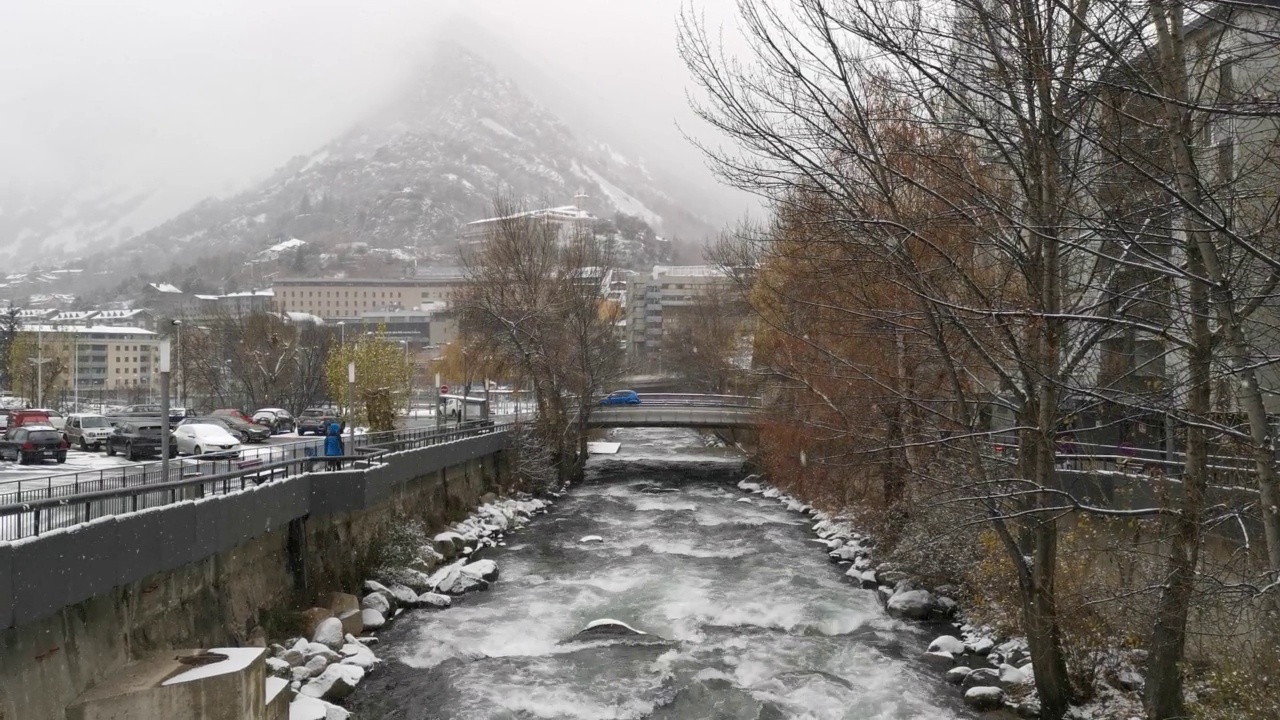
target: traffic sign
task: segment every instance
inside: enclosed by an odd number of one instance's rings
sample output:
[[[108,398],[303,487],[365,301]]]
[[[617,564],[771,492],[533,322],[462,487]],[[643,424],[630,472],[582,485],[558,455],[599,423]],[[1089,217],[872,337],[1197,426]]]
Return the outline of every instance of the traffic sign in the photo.
[[[441,385],[439,389],[439,393],[442,394],[447,394],[449,391],[449,387],[446,385]]]

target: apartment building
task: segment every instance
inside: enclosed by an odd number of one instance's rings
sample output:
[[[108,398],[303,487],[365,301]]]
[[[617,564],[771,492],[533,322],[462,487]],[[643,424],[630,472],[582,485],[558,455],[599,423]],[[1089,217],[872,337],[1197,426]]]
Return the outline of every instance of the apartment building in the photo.
[[[71,389],[76,385],[81,392],[147,387],[157,380],[160,338],[154,332],[138,327],[116,327],[104,325],[81,326],[43,324],[22,326],[18,334],[27,345],[31,359],[43,358],[47,364],[57,364],[58,372],[52,374],[45,388],[46,394]]]
[[[719,267],[709,265],[677,266],[657,265],[647,277],[639,274],[635,277],[627,294],[630,304],[628,328],[628,348],[633,361],[641,368],[656,367],[659,363],[663,339],[688,313],[696,311],[696,305],[700,297],[719,288],[727,287],[731,280]]]
[[[422,273],[415,277],[390,279],[355,278],[321,279],[278,279],[273,286],[275,310],[279,312],[298,312],[311,314],[327,320],[357,320],[366,313],[401,310],[406,311],[416,309],[431,303],[453,304],[465,281],[460,270],[454,272]]]

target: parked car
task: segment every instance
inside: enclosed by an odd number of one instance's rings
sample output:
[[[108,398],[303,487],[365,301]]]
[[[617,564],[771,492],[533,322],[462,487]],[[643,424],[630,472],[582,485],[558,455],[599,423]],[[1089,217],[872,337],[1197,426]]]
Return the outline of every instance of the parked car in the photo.
[[[0,407],[0,430],[7,429],[9,422],[9,418],[12,411],[8,408]]]
[[[20,465],[47,460],[55,460],[59,463],[66,463],[68,444],[57,429],[49,425],[32,424],[14,428],[0,443],[0,459],[15,459]]]
[[[210,457],[238,457],[242,448],[239,440],[221,425],[215,424],[192,423],[180,426],[174,430],[173,436],[178,453]]]
[[[64,434],[69,444],[77,446],[82,451],[101,449],[113,431],[113,427],[109,419],[102,415],[91,413],[75,413],[67,417]]]
[[[157,404],[141,404],[127,406],[117,415],[124,416],[158,417],[161,413],[161,407]]]
[[[631,405],[640,404],[640,399],[637,393],[632,390],[619,390],[611,393],[599,402],[602,405]]]
[[[39,409],[20,409],[11,411],[8,417],[6,428],[6,433],[10,432],[19,427],[34,425],[53,426],[52,422],[47,410]]]
[[[235,417],[249,423],[253,423],[254,419],[237,409],[231,408],[225,408],[223,409],[216,409],[211,412],[210,415],[220,417]]]
[[[274,434],[292,433],[296,425],[293,417],[287,410],[280,408],[263,408],[255,412],[252,418],[253,421],[272,428]]]
[[[317,435],[324,435],[329,425],[336,422],[341,422],[336,412],[323,408],[308,408],[301,413],[297,421],[297,432],[299,436],[309,433]]]
[[[197,416],[182,420],[178,423],[178,427],[194,424],[210,424],[222,426],[242,443],[264,443],[272,436],[269,428],[255,423],[247,423],[238,418],[230,416]]]
[[[106,452],[109,457],[121,452],[128,460],[137,460],[145,456],[159,456],[161,451],[162,431],[162,423],[159,417],[154,418],[123,419],[106,441]]]

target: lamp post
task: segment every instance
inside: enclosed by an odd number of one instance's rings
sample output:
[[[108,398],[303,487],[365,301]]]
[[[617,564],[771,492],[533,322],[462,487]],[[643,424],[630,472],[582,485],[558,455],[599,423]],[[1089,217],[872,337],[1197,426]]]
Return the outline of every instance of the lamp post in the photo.
[[[354,395],[356,375],[356,363],[352,360],[348,365],[348,437],[349,441],[346,449],[348,454],[354,453],[354,428]]]
[[[182,320],[173,318],[172,323],[176,330],[177,354],[177,361],[179,377],[179,392],[178,397],[180,406],[185,408],[187,404],[186,400],[185,372],[183,371],[182,358],[182,349],[181,334]]]
[[[161,453],[161,470],[162,482],[167,482],[169,478],[170,446],[170,430],[169,426],[170,404],[169,399],[170,369],[170,342],[167,338],[160,342],[159,373],[160,377]]]

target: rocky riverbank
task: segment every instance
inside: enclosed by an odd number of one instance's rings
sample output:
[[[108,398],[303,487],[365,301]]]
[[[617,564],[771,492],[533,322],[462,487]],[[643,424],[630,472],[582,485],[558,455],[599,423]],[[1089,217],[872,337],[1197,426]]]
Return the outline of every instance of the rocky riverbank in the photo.
[[[978,712],[998,711],[1027,718],[1039,718],[1040,712],[1026,638],[998,636],[989,626],[976,627],[966,622],[962,610],[953,598],[958,589],[950,586],[926,587],[920,580],[892,562],[875,560],[875,540],[859,531],[849,518],[825,512],[773,487],[755,474],[737,483],[739,489],[782,504],[790,510],[812,516],[816,543],[824,545],[832,561],[849,567],[845,574],[859,587],[876,593],[887,613],[900,619],[935,625],[941,634],[931,643],[922,658],[962,694],[965,704]],[[1073,716],[1082,720],[1137,720],[1143,713],[1137,694],[1143,684],[1132,657],[1118,651],[1094,659],[1117,684],[1101,683],[1099,696],[1088,706],[1072,709]],[[748,497],[738,502],[752,502]]]
[[[490,495],[470,517],[429,538],[410,531],[396,538],[393,553],[401,562],[385,567],[364,583],[361,596],[335,591],[301,614],[302,635],[269,645],[268,669],[274,683],[286,684],[284,691],[292,693],[289,720],[348,720],[352,714],[340,705],[380,663],[375,650],[378,639],[375,633],[409,610],[441,611],[451,606],[453,597],[487,589],[500,575],[496,562],[478,557],[486,548],[505,546],[505,535],[523,527],[534,515],[545,512],[548,502],[530,497],[500,498]]]

